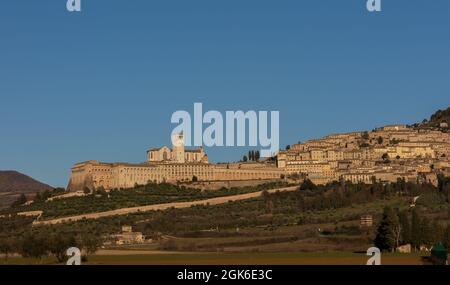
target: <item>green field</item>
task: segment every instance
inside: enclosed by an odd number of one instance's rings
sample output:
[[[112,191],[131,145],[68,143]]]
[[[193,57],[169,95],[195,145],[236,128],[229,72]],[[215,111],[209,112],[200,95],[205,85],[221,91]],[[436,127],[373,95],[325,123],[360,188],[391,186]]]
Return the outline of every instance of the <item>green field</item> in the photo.
[[[368,258],[364,253],[338,252],[310,253],[206,253],[146,254],[137,254],[133,255],[131,251],[129,255],[99,255],[89,256],[87,261],[82,264],[93,265],[117,265],[121,264],[126,265],[365,265]],[[427,264],[422,258],[426,254],[417,253],[412,254],[382,254],[382,265],[420,265]],[[21,258],[10,258],[7,264],[57,264],[55,259],[51,258],[46,258],[41,260]],[[3,259],[0,264],[6,264]]]
[[[42,259],[12,258],[7,263],[20,264],[56,264],[56,259],[47,256],[59,256],[62,261],[60,249],[76,246],[88,252],[98,252],[88,257],[86,264],[363,264],[367,261],[366,250],[374,245],[374,241],[379,232],[379,226],[385,216],[384,209],[391,209],[394,217],[401,218],[404,230],[398,241],[398,245],[415,242],[417,250],[421,244],[429,248],[440,243],[450,248],[450,204],[446,197],[447,192],[427,184],[419,185],[400,181],[393,184],[376,184],[372,185],[344,183],[335,183],[309,190],[269,193],[264,191],[259,197],[215,205],[199,205],[180,209],[171,208],[161,211],[140,212],[124,215],[76,221],[53,225],[31,226],[31,218],[18,216],[4,217],[0,224],[0,231],[3,235],[3,245],[10,246],[9,252],[16,252],[25,256],[43,257]],[[383,264],[424,264],[421,252],[410,254],[383,254]],[[141,244],[122,245],[116,239],[124,224],[132,227],[133,231],[142,233],[147,239]],[[374,218],[371,226],[360,225],[360,218],[364,215],[370,215]],[[410,209],[410,199],[420,193],[421,197],[414,210]],[[390,252],[395,249],[393,245],[383,250]],[[88,250],[93,243],[95,250]]]

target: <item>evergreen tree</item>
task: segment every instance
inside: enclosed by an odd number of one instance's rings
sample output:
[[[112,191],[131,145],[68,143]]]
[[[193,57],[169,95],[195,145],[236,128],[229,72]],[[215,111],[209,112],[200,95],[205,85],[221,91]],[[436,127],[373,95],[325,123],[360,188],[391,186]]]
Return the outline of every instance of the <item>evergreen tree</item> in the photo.
[[[0,253],[4,254],[5,260],[6,262],[8,259],[8,257],[11,252],[13,252],[14,248],[14,243],[12,239],[13,238],[9,238],[5,237],[4,238],[0,238]]]
[[[254,156],[255,158],[254,151],[252,150],[250,151],[249,152],[249,159],[250,161],[254,161]]]
[[[433,236],[432,232],[433,230],[430,221],[425,217],[424,217],[421,222],[421,243],[427,246],[432,246],[433,244]]]
[[[413,210],[412,214],[411,225],[411,243],[414,249],[419,249],[422,242],[422,238],[421,233],[422,235],[421,223],[419,214],[417,210]]]
[[[445,229],[437,220],[433,220],[433,221],[431,224],[431,230],[430,235],[431,241],[431,245],[439,244],[440,243],[442,244],[444,239]]]
[[[311,180],[307,179],[306,178],[302,184],[301,183],[300,190],[316,190],[317,188],[317,187]]]
[[[446,249],[449,250],[450,248],[450,224],[448,224],[445,230],[443,237],[443,242],[442,242]]]
[[[398,217],[394,211],[390,207],[386,207],[384,210],[382,219],[379,225],[377,230],[377,234],[374,241],[375,245],[382,251],[393,251],[398,244],[400,239],[401,229]]]
[[[402,231],[401,238],[402,243],[404,244],[411,243],[411,225],[406,211],[402,211],[399,215],[399,220]]]

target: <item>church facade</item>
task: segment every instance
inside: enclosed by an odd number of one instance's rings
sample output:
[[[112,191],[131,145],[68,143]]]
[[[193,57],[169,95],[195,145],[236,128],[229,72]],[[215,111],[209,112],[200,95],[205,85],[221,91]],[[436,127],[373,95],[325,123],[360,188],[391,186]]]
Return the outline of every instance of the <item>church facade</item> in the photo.
[[[177,134],[172,137],[172,141],[174,142],[172,149],[166,146],[158,148],[151,149],[147,151],[147,161],[151,163],[156,162],[163,163],[161,162],[184,163],[208,163],[208,157],[204,151],[203,147],[191,150],[185,149],[184,142],[184,136],[181,132],[181,134]]]

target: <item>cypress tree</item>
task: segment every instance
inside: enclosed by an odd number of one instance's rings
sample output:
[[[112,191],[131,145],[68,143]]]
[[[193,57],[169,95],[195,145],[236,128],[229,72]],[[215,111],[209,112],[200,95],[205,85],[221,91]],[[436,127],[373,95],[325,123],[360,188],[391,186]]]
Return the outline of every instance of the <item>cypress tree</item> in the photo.
[[[433,243],[433,236],[432,232],[433,232],[432,226],[429,220],[425,217],[424,217],[421,222],[421,241],[424,245],[431,246]]]
[[[432,245],[434,245],[439,243],[443,244],[442,243],[444,239],[445,230],[446,230],[437,220],[433,220],[433,221],[431,224],[431,230],[430,234]]]
[[[443,242],[442,242],[443,244],[446,248],[448,251],[450,248],[450,224],[446,227],[443,238]]]
[[[386,207],[384,210],[382,219],[379,225],[377,230],[377,234],[374,241],[375,245],[382,251],[393,251],[398,244],[398,236],[400,233],[400,226],[399,222],[398,217],[395,213],[390,207]]]
[[[399,215],[399,220],[402,231],[401,232],[401,239],[404,244],[411,243],[411,225],[406,211],[402,211]]]
[[[412,214],[411,225],[411,243],[414,249],[419,249],[422,241],[421,233],[422,234],[420,217],[418,212],[417,210],[413,210]]]

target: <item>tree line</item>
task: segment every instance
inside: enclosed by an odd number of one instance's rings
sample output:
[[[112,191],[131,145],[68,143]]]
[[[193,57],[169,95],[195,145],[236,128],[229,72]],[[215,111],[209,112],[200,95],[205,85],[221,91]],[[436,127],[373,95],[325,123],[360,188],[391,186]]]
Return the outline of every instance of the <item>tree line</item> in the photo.
[[[4,236],[0,236],[0,253],[4,254],[5,260],[6,262],[10,254],[17,253],[24,257],[34,258],[40,260],[45,257],[54,256],[60,264],[68,259],[66,252],[70,247],[76,247],[88,254],[92,254],[96,252],[99,247],[103,244],[103,238],[92,233],[78,234],[58,232],[36,231],[30,230],[25,232],[22,236],[16,237]]]
[[[431,220],[417,209],[400,211],[397,209],[393,209],[390,207],[386,207],[383,212],[382,218],[378,226],[374,243],[380,250],[394,252],[400,245],[410,244],[413,250],[418,251],[424,246],[430,248],[435,245],[441,244],[448,249],[450,249],[450,224],[439,222],[435,220]]]
[[[253,151],[255,150],[251,150],[248,152],[248,156],[246,155],[244,155],[242,160],[245,162],[250,161],[256,162],[260,160],[260,154],[259,150]]]

